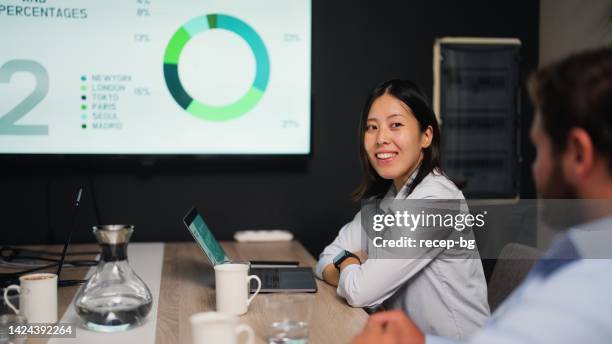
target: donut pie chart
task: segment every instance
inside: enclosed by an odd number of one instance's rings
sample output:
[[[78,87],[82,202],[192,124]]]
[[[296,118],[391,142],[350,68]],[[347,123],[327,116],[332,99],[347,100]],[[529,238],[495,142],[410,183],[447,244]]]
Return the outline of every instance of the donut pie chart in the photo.
[[[222,14],[209,14],[196,17],[190,20],[176,31],[167,45],[164,56],[164,76],[166,84],[172,96],[179,106],[195,117],[205,120],[218,121],[230,120],[242,116],[256,106],[262,97],[268,85],[270,72],[270,64],[268,52],[261,38],[253,28],[243,21],[235,17]],[[239,99],[232,103],[222,106],[215,106],[206,104],[190,96],[181,83],[178,73],[179,58],[183,49],[189,40],[200,33],[214,29],[221,29],[230,31],[244,39],[254,54],[256,65],[255,77],[250,89]]]

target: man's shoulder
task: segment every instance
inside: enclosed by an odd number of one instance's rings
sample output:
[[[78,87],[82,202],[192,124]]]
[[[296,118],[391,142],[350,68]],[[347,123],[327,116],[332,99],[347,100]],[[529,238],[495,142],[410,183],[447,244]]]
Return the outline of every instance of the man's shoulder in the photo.
[[[559,298],[566,302],[590,302],[596,305],[605,302],[612,306],[612,298],[606,296],[612,288],[612,259],[580,259],[569,264],[542,280],[538,292],[542,298]]]
[[[604,258],[598,259],[591,258],[587,259],[580,259],[568,265],[565,269],[561,269],[558,273],[552,275],[551,278],[564,279],[573,279],[576,277],[583,277],[590,276],[596,280],[607,281],[612,282],[612,259],[608,258]],[[589,282],[588,280],[583,282]]]

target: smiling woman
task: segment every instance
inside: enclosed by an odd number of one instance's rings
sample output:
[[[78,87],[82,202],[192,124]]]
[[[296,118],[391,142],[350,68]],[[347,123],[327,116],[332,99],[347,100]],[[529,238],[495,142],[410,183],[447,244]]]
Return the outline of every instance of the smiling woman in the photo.
[[[440,130],[434,113],[427,103],[424,96],[414,83],[406,80],[391,80],[381,84],[372,91],[365,104],[360,123],[360,153],[362,168],[364,174],[362,182],[353,195],[355,200],[371,197],[381,197],[387,192],[392,182],[396,192],[400,190],[415,170],[419,168],[414,180],[406,189],[407,195],[432,171],[442,174],[440,166]]]
[[[403,309],[424,332],[459,339],[466,338],[476,331],[488,318],[489,311],[485,278],[477,250],[448,252],[449,245],[427,244],[423,246],[427,253],[420,258],[393,259],[367,258],[368,254],[362,246],[361,211],[341,229],[337,237],[320,255],[316,271],[318,277],[337,287],[337,293],[346,299],[351,306],[373,308],[379,307]],[[440,132],[436,117],[422,94],[413,82],[402,80],[392,80],[382,83],[373,90],[365,103],[360,122],[360,153],[363,172],[363,179],[353,196],[356,201],[375,198],[398,199],[417,199],[464,200],[463,194],[444,174],[440,166]],[[473,239],[473,232],[467,236]]]
[[[418,122],[409,107],[395,97],[388,94],[384,94],[373,102],[368,116],[364,138],[364,147],[370,163],[381,177],[388,180],[393,180],[395,189],[399,190],[421,161],[423,156],[422,150],[428,148],[431,144],[433,130],[430,124],[422,132]]]

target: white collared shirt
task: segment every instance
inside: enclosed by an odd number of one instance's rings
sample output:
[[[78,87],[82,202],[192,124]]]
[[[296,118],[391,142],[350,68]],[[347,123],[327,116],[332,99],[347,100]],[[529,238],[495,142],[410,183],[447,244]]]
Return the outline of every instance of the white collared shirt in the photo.
[[[476,251],[472,251],[473,256],[462,259],[447,257],[444,250],[436,258],[418,259],[368,259],[361,265],[353,264],[342,270],[336,294],[346,299],[352,307],[376,307],[384,302],[385,308],[403,309],[425,333],[440,335],[448,338],[461,339],[467,338],[484,324],[489,315],[486,283],[480,259]],[[405,197],[405,188],[414,178],[416,173],[412,175],[406,185],[397,193],[393,193],[393,186],[385,198],[404,199],[465,199],[462,193],[446,176],[431,172],[417,185],[411,194]],[[359,211],[352,221],[343,226],[334,241],[324,249],[319,258],[316,270],[316,276],[322,280],[322,272],[327,265],[332,263],[334,257],[344,250],[355,252],[361,249],[361,215]]]
[[[612,298],[610,294],[612,287],[612,263],[610,245],[612,241],[612,216],[574,227],[559,237],[556,244],[565,238],[574,245],[580,258],[566,261],[564,266],[544,277],[532,271],[523,283],[500,305],[484,328],[465,343],[438,336],[430,335],[426,336],[426,343],[435,344],[457,344],[461,343],[480,344],[498,343],[505,344],[587,343],[592,344],[606,344],[611,342],[612,334]]]

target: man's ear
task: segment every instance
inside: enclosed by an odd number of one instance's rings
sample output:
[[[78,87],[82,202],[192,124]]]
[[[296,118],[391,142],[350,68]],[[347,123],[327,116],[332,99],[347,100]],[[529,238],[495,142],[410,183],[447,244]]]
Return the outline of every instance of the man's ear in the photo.
[[[562,154],[563,158],[562,165],[564,175],[567,181],[574,185],[579,183],[589,176],[594,166],[595,154],[593,143],[588,133],[582,128],[575,127],[570,130],[567,136],[565,152]]]
[[[423,132],[421,136],[421,148],[425,149],[429,147],[430,146],[433,139],[433,128],[429,125]]]

